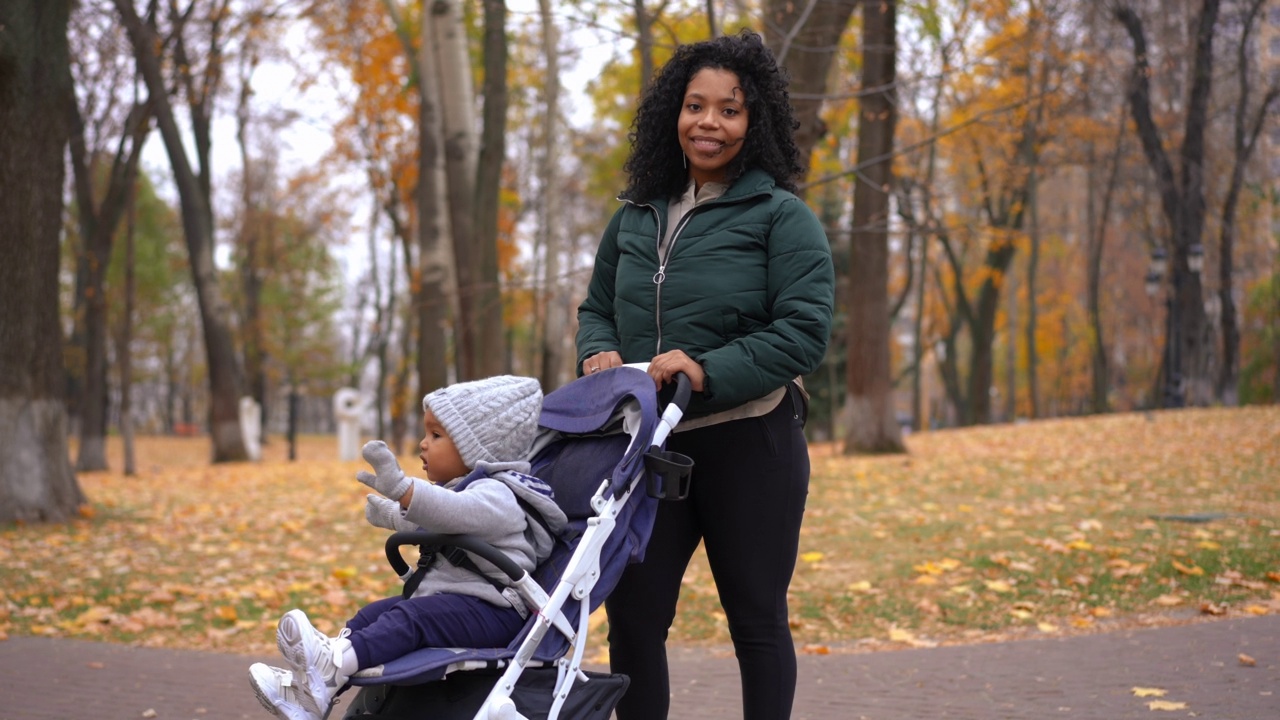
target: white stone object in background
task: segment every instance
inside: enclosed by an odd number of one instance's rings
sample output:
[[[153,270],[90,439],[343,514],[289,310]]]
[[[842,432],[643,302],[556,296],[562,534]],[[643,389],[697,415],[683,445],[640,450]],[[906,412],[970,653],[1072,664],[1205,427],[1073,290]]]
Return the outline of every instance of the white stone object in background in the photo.
[[[260,405],[251,396],[245,396],[240,399],[239,412],[244,444],[250,461],[258,461],[261,457],[261,412]]]
[[[337,425],[338,453],[340,461],[356,460],[359,456],[360,448],[360,418],[365,409],[365,403],[361,393],[355,388],[345,387],[339,389],[334,396],[334,413]]]

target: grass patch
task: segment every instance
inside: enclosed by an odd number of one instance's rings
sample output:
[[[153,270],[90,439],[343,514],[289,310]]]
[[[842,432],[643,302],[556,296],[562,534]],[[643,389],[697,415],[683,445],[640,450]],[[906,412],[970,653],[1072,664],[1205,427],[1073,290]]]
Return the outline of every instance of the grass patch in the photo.
[[[908,438],[908,455],[848,458],[829,445],[812,447],[813,473],[797,568],[790,590],[791,623],[799,647],[875,649],[1076,633],[1280,610],[1280,407],[1119,415],[925,433]],[[261,654],[273,652],[276,621],[287,608],[304,607],[322,630],[334,631],[365,602],[399,592],[399,584],[381,553],[385,532],[364,523],[364,487],[352,478],[362,463],[338,461],[332,437],[303,438],[298,462],[286,462],[284,441],[273,439],[262,462],[208,466],[206,439],[140,438],[140,474],[134,478],[111,472],[81,474],[80,481],[91,502],[84,517],[66,525],[0,527],[0,635],[42,635]],[[697,552],[686,576],[672,642],[728,643],[727,625],[702,551]],[[594,618],[592,645],[604,647],[605,622]],[[107,445],[112,466],[120,467],[118,438]],[[1207,523],[1163,520],[1165,516],[1212,517]]]

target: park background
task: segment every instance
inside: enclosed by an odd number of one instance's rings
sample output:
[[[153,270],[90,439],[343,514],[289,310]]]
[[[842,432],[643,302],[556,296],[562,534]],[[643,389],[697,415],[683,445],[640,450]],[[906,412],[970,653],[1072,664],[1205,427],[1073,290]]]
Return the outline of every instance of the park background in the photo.
[[[622,188],[629,124],[642,84],[678,45],[749,26],[761,31],[789,73],[809,173],[801,189],[828,229],[839,277],[836,326],[824,366],[808,378],[816,481],[797,593],[815,567],[821,587],[797,603],[799,637],[812,644],[869,636],[923,643],[1014,627],[1047,634],[1087,629],[1112,616],[1188,619],[1276,611],[1276,391],[1280,368],[1280,122],[1280,8],[1275,0],[988,0],[511,4],[381,0],[6,3],[0,78],[0,211],[7,257],[0,265],[0,520],[6,521],[3,632],[112,635],[125,642],[265,636],[281,607],[320,596],[336,618],[386,589],[386,578],[343,553],[379,547],[360,519],[354,465],[334,456],[334,393],[351,386],[367,400],[361,431],[411,453],[421,394],[449,382],[503,372],[536,375],[549,391],[573,377],[574,311],[590,274],[592,250]],[[344,544],[323,552],[281,549],[290,537],[324,525],[331,509]],[[715,598],[695,565],[689,591],[704,598],[685,637],[716,636]],[[840,562],[893,540],[875,571]],[[308,575],[284,586],[267,547]],[[102,537],[111,549],[96,561],[70,548]],[[170,561],[196,574],[154,588]],[[71,557],[81,591],[69,592],[59,568]],[[944,594],[904,595],[908,583]]]

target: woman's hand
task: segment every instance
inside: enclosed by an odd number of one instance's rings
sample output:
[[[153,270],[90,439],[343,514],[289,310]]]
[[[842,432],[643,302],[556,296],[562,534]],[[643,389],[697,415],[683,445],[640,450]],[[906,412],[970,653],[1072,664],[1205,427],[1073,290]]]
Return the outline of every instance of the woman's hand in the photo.
[[[623,365],[622,359],[620,355],[617,351],[605,351],[589,357],[583,361],[582,368],[583,375],[593,374],[600,371]]]
[[[689,377],[691,390],[698,392],[703,392],[706,377],[702,366],[691,358],[681,350],[672,350],[654,357],[650,362],[648,368],[648,373],[655,381],[657,388],[661,389],[664,384],[673,382],[677,373],[683,372]]]

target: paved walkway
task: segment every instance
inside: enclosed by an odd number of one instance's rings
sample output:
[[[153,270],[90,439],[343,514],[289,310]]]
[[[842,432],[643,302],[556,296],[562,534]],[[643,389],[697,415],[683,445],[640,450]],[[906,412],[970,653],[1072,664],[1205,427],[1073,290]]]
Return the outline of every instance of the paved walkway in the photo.
[[[1083,637],[855,654],[802,655],[794,720],[1045,720],[1105,720],[1185,718],[1208,720],[1280,720],[1280,616],[1216,620],[1178,627],[1117,632]],[[247,665],[260,658],[204,652],[137,648],[84,641],[16,637],[0,642],[0,720],[66,720],[91,717],[100,720],[213,720],[269,718],[247,687]],[[672,652],[674,702],[671,720],[724,720],[742,717],[735,662],[729,653],[703,649],[677,649]],[[1134,687],[1164,689],[1167,694],[1158,698],[1134,696]],[[1167,712],[1148,707],[1153,700],[1185,704]],[[1241,654],[1255,658],[1256,666],[1244,665]],[[330,717],[339,718],[345,702]]]

